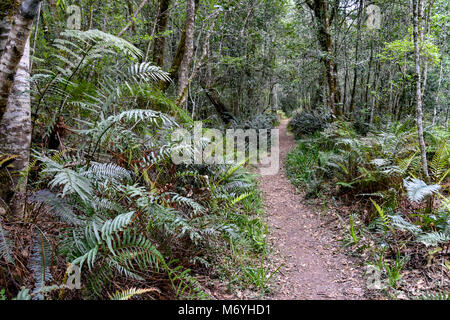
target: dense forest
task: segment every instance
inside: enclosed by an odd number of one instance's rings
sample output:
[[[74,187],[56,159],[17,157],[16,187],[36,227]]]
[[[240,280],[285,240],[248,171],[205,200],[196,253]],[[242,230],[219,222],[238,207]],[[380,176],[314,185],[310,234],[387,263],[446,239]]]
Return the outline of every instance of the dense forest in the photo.
[[[72,300],[76,299],[149,300],[202,299],[450,299],[450,145],[449,52],[450,2],[443,0],[45,0],[0,0],[0,300]],[[217,134],[243,133],[243,154],[234,153],[230,162],[221,157],[223,143],[235,146],[235,136],[218,141]],[[264,154],[280,160],[280,170],[265,176],[260,169],[267,139],[272,150]],[[179,141],[179,131],[194,132],[194,139]],[[205,151],[217,162],[196,161]],[[195,161],[174,162],[174,156],[182,154]],[[343,280],[323,266],[331,263]],[[208,137],[206,128],[214,128],[215,138]],[[252,130],[259,134],[252,144]],[[342,265],[357,273],[347,274]],[[196,131],[206,133],[197,140]],[[334,283],[322,288],[320,282]]]

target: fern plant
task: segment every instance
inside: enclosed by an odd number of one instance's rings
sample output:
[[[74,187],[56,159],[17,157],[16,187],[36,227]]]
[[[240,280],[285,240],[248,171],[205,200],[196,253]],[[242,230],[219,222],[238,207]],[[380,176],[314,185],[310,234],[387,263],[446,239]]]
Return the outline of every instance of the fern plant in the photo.
[[[418,202],[422,201],[425,197],[432,195],[439,191],[441,189],[440,185],[428,185],[423,181],[419,179],[405,179],[404,181],[404,185],[407,191],[407,194],[410,201],[414,202]]]
[[[118,291],[110,297],[110,300],[129,300],[134,297],[140,295],[150,292],[155,291],[159,291],[158,289],[154,288],[139,289],[135,288],[131,288],[126,290]]]
[[[31,270],[34,277],[35,283],[35,288],[33,293],[38,299],[43,299],[43,296],[41,292],[44,288],[47,282],[52,279],[52,275],[50,272],[50,268],[52,261],[53,249],[51,244],[43,233],[39,229],[36,233],[34,241],[33,246],[32,254],[30,258],[29,267]]]
[[[1,220],[0,223],[0,257],[2,257],[6,259],[9,263],[14,263],[14,260],[12,252],[14,243],[13,245],[12,241],[8,238],[8,232],[2,227]]]
[[[250,201],[257,196],[252,191],[256,185],[241,165],[219,167],[196,165],[174,165],[170,159],[175,145],[171,140],[171,133],[181,126],[192,123],[191,117],[175,106],[174,102],[157,89],[156,83],[170,80],[167,73],[147,62],[137,62],[141,54],[133,45],[123,40],[96,30],[84,31],[65,31],[54,45],[55,62],[52,70],[41,70],[33,79],[34,112],[46,126],[43,135],[49,138],[54,132],[57,116],[63,115],[69,124],[70,137],[63,137],[65,150],[55,156],[40,153],[35,156],[36,164],[41,168],[37,184],[49,187],[34,193],[29,200],[37,205],[34,210],[41,210],[64,223],[64,232],[58,244],[58,251],[68,262],[81,268],[84,286],[83,295],[99,297],[129,298],[141,291],[133,290],[111,295],[112,279],[132,281],[132,287],[140,287],[139,283],[152,281],[154,277],[165,277],[171,283],[175,295],[182,297],[202,295],[201,286],[185,265],[210,264],[216,259],[214,252],[230,237],[254,238],[255,242],[263,243],[262,227],[251,219],[238,220],[244,202],[251,208]],[[44,286],[50,279],[39,280],[42,274],[35,270],[36,285],[44,295]],[[43,117],[45,107],[57,111],[51,122]],[[271,117],[259,117],[253,124],[267,125]],[[193,147],[189,147],[192,154],[199,151]],[[90,70],[93,61],[100,62]]]
[[[441,300],[445,301],[446,300],[450,300],[450,293],[448,292],[440,291],[438,292],[427,292],[420,296],[419,299],[420,300]]]

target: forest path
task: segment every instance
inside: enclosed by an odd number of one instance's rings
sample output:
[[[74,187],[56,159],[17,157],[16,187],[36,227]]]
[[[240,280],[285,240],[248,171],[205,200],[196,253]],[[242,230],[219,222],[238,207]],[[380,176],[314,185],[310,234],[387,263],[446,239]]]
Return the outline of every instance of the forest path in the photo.
[[[335,299],[344,300],[364,299],[364,283],[361,270],[355,266],[349,257],[340,252],[341,245],[337,242],[336,237],[340,235],[328,225],[320,215],[305,203],[304,198],[286,177],[284,164],[288,153],[295,145],[294,137],[287,132],[288,120],[283,120],[279,127],[280,147],[280,169],[277,175],[267,176],[260,176],[259,181],[265,203],[268,219],[269,233],[269,240],[275,251],[272,263],[275,267],[283,265],[276,275],[275,284],[269,299],[292,300],[312,300]]]

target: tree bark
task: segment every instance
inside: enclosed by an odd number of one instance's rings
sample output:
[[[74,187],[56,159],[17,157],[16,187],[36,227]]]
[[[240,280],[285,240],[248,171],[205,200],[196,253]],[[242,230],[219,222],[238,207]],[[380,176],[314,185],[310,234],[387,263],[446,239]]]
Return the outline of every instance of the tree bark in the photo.
[[[194,79],[203,65],[203,63],[207,56],[209,51],[209,42],[215,26],[216,20],[220,12],[219,8],[211,14],[211,19],[212,19],[210,27],[205,37],[202,51],[202,55],[193,68],[193,70],[186,84],[186,89],[181,92],[181,96],[178,97],[179,102],[177,104],[181,106],[184,105],[186,100],[187,94],[187,89],[189,85]]]
[[[170,66],[169,74],[170,78],[174,81],[178,81],[178,77],[181,64],[185,52],[186,44],[186,25],[187,21],[186,20],[185,26],[182,32],[177,48],[176,52],[172,61],[171,68]],[[164,81],[159,84],[160,89],[164,92],[169,88],[170,82],[166,81]],[[196,15],[197,10],[199,6],[199,0],[195,0],[195,13]]]
[[[121,30],[117,36],[120,37],[127,31],[130,26],[134,26],[134,20],[140,12],[144,6],[147,2],[147,0],[143,0],[140,4],[138,8],[136,10],[131,18],[130,22],[128,22],[126,26]]]
[[[164,55],[165,51],[166,37],[159,35],[166,31],[169,15],[170,0],[160,0],[159,7],[158,15],[156,25],[156,32],[158,35],[154,41],[153,58],[152,60],[154,64],[163,68],[164,64]]]
[[[359,46],[361,35],[362,10],[363,0],[360,0],[359,2],[358,17],[357,36],[355,48],[355,54],[354,69],[353,82],[351,95],[350,102],[349,113],[353,118],[355,101],[356,90],[358,75],[358,65],[357,67],[359,56]]]
[[[325,67],[328,86],[328,100],[329,106],[335,115],[340,115],[341,113],[336,105],[340,100],[340,96],[338,82],[336,77],[337,71],[336,65],[333,58],[333,49],[332,51],[333,43],[330,31],[330,19],[328,11],[328,0],[306,0],[306,3],[314,13],[314,15],[318,24],[318,40],[324,55],[322,59]]]
[[[373,82],[372,89],[374,91],[371,95],[371,103],[370,114],[369,123],[373,125],[375,111],[377,103],[376,102],[377,98],[376,95],[378,90],[378,86],[380,75],[380,70],[381,66],[379,62],[376,63],[376,64]]]
[[[442,82],[443,72],[443,57],[441,60],[440,67],[440,71],[438,83],[438,86],[436,94],[435,102],[433,110],[433,114],[432,123],[433,127],[436,123],[437,113],[437,108],[439,101],[440,90]]]
[[[25,205],[26,196],[27,176],[19,173],[27,170],[29,163],[32,127],[31,120],[30,85],[29,80],[30,76],[29,71],[30,52],[29,41],[27,41],[24,50],[23,54],[14,77],[14,83],[3,118],[0,124],[0,154],[7,154],[16,156],[11,164],[11,170],[7,176],[0,179],[0,195],[4,201],[10,205],[10,210],[13,217],[17,217],[23,214]]]
[[[186,27],[185,25],[186,33],[185,48],[183,58],[181,62],[178,79],[178,83],[176,104],[182,107],[184,92],[187,88],[189,73],[190,66],[192,61],[194,46],[194,38],[195,16],[195,0],[187,0],[186,5]]]
[[[214,107],[217,113],[221,119],[225,124],[229,123],[234,119],[229,110],[221,100],[217,94],[214,89],[206,88],[202,85],[204,91],[207,97],[210,101]]]
[[[25,49],[26,44],[28,40],[34,18],[37,13],[40,0],[24,0],[21,5],[18,12],[14,18],[12,27],[7,40],[5,48],[0,60],[0,122],[1,122],[6,109],[13,84],[15,74]]]
[[[418,133],[418,137],[419,145],[421,153],[422,167],[426,182],[429,182],[428,166],[426,154],[426,148],[424,140],[423,129],[423,120],[421,78],[421,59],[420,54],[419,43],[420,39],[423,39],[423,30],[421,24],[423,13],[423,5],[422,0],[413,0],[413,27],[414,49],[415,62],[416,98],[416,120]]]

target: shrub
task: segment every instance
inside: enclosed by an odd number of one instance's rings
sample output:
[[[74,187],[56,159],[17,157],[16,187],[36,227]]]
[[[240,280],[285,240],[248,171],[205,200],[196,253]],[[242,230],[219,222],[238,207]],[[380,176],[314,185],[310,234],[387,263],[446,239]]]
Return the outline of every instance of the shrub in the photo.
[[[302,111],[298,111],[300,112],[295,112],[289,124],[289,129],[298,137],[305,135],[309,135],[321,130],[324,128],[327,122],[325,116],[321,115],[316,112]]]
[[[238,128],[245,129],[259,129],[257,130],[266,129],[270,129],[278,124],[278,118],[276,114],[270,113],[261,113],[249,119],[240,119],[234,120],[231,124],[232,127],[236,129]]]

